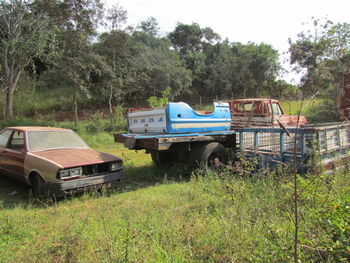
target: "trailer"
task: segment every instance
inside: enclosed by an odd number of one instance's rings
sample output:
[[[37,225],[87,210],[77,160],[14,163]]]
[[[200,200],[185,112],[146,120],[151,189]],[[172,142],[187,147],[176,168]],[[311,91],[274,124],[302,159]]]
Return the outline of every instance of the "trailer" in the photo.
[[[259,167],[271,167],[277,164],[284,164],[293,162],[297,163],[301,171],[306,171],[309,161],[317,152],[323,165],[328,169],[334,169],[343,165],[343,160],[347,158],[350,150],[350,124],[343,122],[316,124],[306,124],[299,127],[287,127],[283,125],[259,126],[236,128],[232,128],[230,104],[223,102],[214,103],[214,112],[204,114],[197,112],[184,103],[169,103],[166,108],[130,112],[128,116],[128,125],[129,133],[123,134],[115,134],[115,141],[123,143],[129,149],[145,149],[146,153],[150,153],[155,164],[160,165],[167,165],[178,162],[186,163],[192,166],[202,163],[208,168],[227,161],[227,149],[231,149],[235,153],[239,153],[249,158],[256,157],[259,161]]]
[[[264,127],[244,128],[236,130],[238,146],[236,151],[241,151],[246,157],[257,157],[259,162],[259,167],[272,167],[278,164],[296,163],[301,172],[306,172],[310,160],[317,155],[318,161],[328,170],[332,170],[340,168],[347,165],[350,149],[350,124],[343,122],[335,122],[331,123],[327,123],[303,125],[299,128],[270,128]]]

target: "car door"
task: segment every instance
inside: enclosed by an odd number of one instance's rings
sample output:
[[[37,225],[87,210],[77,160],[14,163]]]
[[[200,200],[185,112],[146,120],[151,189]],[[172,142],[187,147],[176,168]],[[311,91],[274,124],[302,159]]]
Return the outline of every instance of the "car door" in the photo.
[[[15,179],[20,181],[24,181],[24,160],[25,156],[24,143],[24,132],[15,130],[11,135],[9,140],[6,146],[3,150],[2,157],[2,167],[7,175]]]
[[[0,172],[2,173],[6,173],[7,175],[7,169],[5,169],[5,164],[7,159],[6,155],[7,153],[7,149],[6,149],[10,138],[13,132],[12,130],[4,130],[0,132]]]

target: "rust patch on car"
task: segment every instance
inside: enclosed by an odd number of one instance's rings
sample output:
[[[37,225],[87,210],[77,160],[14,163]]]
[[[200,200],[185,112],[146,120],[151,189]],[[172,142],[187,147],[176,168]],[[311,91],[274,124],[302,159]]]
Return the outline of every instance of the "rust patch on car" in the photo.
[[[32,155],[40,157],[58,164],[66,168],[81,166],[116,161],[120,161],[121,159],[117,157],[103,152],[95,151],[91,149],[57,149],[55,150],[49,150],[31,153]]]

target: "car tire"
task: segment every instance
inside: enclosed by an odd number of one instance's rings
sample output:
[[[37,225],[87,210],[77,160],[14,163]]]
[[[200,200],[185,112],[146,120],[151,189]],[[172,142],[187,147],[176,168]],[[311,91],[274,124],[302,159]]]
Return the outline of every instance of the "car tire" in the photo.
[[[32,191],[34,196],[38,196],[38,197],[43,195],[44,194],[43,185],[45,183],[41,176],[37,174],[36,174],[31,177],[31,183]]]

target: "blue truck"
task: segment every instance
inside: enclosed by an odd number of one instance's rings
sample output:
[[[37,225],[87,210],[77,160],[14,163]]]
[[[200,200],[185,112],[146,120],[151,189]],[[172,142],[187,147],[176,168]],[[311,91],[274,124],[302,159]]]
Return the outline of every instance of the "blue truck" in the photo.
[[[279,163],[285,163],[297,161],[302,168],[315,152],[319,153],[320,158],[325,167],[329,169],[335,169],[343,165],[343,160],[347,158],[350,147],[350,124],[343,122],[338,122],[318,124],[309,124],[298,127],[276,127],[275,125],[259,127],[247,127],[233,128],[229,104],[224,102],[215,102],[213,112],[201,112],[193,110],[190,106],[182,102],[177,103],[169,103],[163,108],[132,112],[128,113],[128,133],[123,134],[115,133],[115,141],[124,143],[125,147],[137,150],[144,149],[151,154],[153,162],[158,165],[168,165],[175,162],[182,162],[194,166],[199,163],[203,163],[207,168],[227,161],[227,148],[231,149],[235,152],[239,152],[249,157],[257,157],[261,166],[272,166]]]

